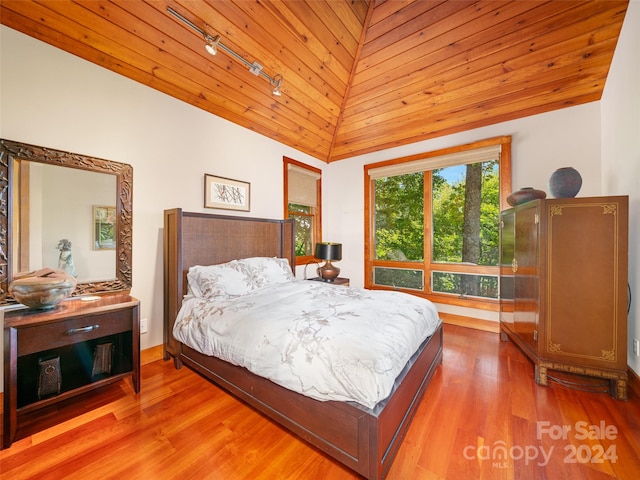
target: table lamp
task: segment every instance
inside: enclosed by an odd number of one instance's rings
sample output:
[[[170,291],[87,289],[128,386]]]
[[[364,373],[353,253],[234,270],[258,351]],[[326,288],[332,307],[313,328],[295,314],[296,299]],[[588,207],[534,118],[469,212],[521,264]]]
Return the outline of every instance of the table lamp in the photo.
[[[322,260],[325,260],[325,264],[321,267],[318,268],[318,274],[325,282],[333,282],[338,276],[340,272],[340,269],[332,264],[332,261],[340,261],[342,257],[342,243],[320,242],[315,244],[315,258]]]

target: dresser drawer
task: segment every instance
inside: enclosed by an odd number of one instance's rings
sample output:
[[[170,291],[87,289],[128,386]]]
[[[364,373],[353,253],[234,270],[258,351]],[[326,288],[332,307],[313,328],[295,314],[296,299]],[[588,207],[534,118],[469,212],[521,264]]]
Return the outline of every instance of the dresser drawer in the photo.
[[[131,310],[123,310],[74,318],[59,322],[55,322],[36,325],[32,327],[26,326],[18,329],[18,356],[26,355],[89,340],[132,330],[133,326],[133,321]]]

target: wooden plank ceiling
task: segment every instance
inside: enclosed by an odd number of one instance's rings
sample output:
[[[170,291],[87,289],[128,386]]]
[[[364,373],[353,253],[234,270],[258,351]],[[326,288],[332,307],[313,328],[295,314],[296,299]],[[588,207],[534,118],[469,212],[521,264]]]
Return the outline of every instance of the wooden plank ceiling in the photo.
[[[0,19],[3,24],[327,162],[600,99],[627,6],[628,1],[430,0],[169,0],[45,0],[41,1],[1,0]],[[268,76],[284,75],[281,97],[272,96],[270,83],[222,51],[214,57],[205,52],[202,35],[167,12],[169,6],[208,34],[221,36],[221,41],[250,62],[259,62]]]

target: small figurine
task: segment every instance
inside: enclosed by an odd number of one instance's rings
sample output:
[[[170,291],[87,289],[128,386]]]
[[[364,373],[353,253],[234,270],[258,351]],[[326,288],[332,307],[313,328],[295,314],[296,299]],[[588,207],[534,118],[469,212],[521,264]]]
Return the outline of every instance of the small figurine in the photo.
[[[57,249],[60,250],[60,253],[58,265],[58,269],[63,271],[75,278],[77,277],[73,260],[71,249],[72,244],[69,240],[65,239],[61,239],[58,244]]]

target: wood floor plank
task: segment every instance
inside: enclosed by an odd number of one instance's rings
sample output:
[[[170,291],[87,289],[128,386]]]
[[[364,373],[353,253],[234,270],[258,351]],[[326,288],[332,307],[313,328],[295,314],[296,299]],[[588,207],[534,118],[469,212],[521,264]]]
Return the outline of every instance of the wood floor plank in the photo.
[[[546,388],[535,384],[532,365],[513,343],[500,341],[498,334],[445,324],[443,365],[437,370],[388,475],[388,480],[421,479],[544,479],[567,478],[592,480],[640,478],[640,399],[631,391],[627,402],[615,400],[607,394],[581,391],[553,382]],[[0,477],[19,480],[80,479],[84,478],[259,480],[288,479],[355,479],[359,477],[187,368],[176,370],[171,362],[164,362],[157,350],[143,355],[141,392],[135,395],[128,379],[35,414],[18,432],[18,439],[11,448],[0,451]],[[592,428],[608,428],[608,435]]]

